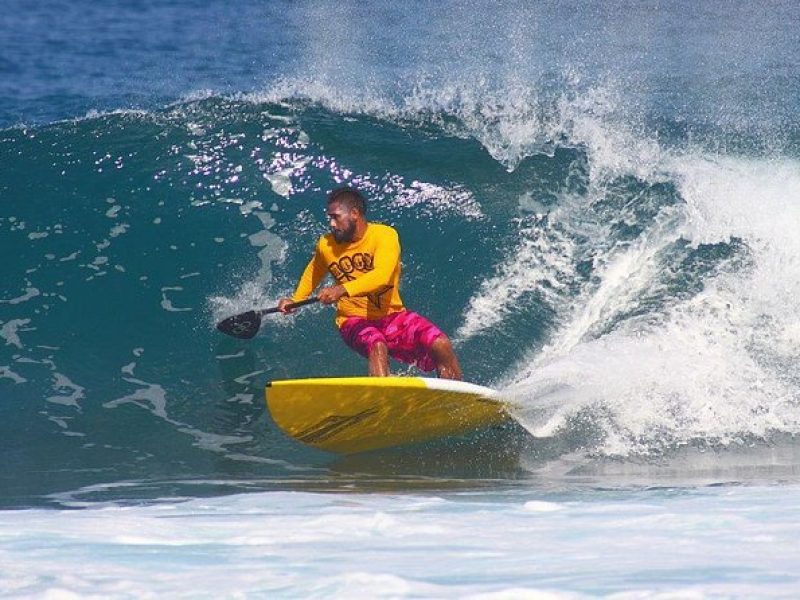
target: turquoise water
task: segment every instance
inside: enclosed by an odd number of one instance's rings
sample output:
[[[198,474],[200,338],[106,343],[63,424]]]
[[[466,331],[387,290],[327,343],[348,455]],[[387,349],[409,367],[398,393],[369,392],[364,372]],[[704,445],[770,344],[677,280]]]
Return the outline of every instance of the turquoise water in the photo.
[[[0,249],[5,257],[0,298],[0,507],[0,550],[9,569],[2,586],[14,597],[56,593],[111,596],[172,595],[210,564],[209,548],[226,547],[226,571],[207,570],[207,594],[465,596],[521,589],[567,597],[673,593],[694,597],[788,597],[796,586],[794,497],[798,480],[800,296],[799,9],[789,2],[736,8],[723,3],[510,3],[490,8],[479,1],[419,4],[154,2],[104,4],[12,3],[0,21]],[[474,438],[420,448],[340,459],[293,444],[272,425],[263,405],[264,382],[279,378],[364,374],[363,360],[343,347],[326,307],[307,307],[291,318],[267,318],[258,337],[244,343],[221,335],[213,324],[230,314],[269,305],[291,291],[325,222],[323,196],[343,182],[361,187],[370,199],[370,218],[397,227],[403,246],[403,299],[452,335],[468,380],[500,389],[517,404],[515,425]],[[191,519],[194,534],[156,533],[169,518]],[[102,532],[144,528],[135,541]],[[737,543],[726,527],[753,529]],[[318,548],[317,562],[298,559],[308,547]],[[319,523],[319,534],[296,530],[305,521]],[[76,539],[87,554],[70,555]],[[656,537],[668,553],[651,552]]]

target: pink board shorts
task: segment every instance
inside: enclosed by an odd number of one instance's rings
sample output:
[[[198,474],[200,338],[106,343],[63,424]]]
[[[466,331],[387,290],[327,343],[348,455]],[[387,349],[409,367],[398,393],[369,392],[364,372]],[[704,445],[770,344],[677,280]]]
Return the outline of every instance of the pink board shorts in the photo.
[[[412,311],[405,310],[374,320],[369,320],[359,317],[350,317],[340,326],[340,332],[346,344],[360,354],[367,357],[374,344],[383,341],[387,346],[390,356],[402,362],[415,365],[426,372],[435,370],[436,364],[430,352],[433,342],[439,337],[444,335],[441,330],[427,319]]]

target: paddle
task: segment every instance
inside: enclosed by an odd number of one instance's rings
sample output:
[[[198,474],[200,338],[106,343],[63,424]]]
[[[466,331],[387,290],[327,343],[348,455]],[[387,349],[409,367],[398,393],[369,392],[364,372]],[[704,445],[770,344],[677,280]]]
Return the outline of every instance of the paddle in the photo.
[[[250,311],[229,317],[218,323],[215,328],[228,335],[241,339],[249,339],[255,336],[260,328],[261,322],[261,317],[265,315],[280,312],[277,306],[270,308]],[[318,302],[318,298],[315,297],[287,305],[289,309],[293,309]]]

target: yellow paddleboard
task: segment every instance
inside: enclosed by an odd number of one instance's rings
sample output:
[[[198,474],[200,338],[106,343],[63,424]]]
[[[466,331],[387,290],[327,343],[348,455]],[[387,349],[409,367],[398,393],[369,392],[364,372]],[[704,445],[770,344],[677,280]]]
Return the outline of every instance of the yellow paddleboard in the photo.
[[[509,419],[505,406],[495,391],[485,387],[458,381],[413,377],[358,377],[354,378],[328,378],[274,381],[266,386],[267,406],[276,424],[292,438],[319,449],[342,454],[350,454],[426,441],[443,437],[465,434]]]

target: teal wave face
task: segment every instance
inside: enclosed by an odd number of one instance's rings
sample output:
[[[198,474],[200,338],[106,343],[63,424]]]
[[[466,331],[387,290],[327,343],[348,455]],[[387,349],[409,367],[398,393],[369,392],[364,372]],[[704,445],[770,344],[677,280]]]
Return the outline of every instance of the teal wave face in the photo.
[[[324,224],[324,192],[346,180],[363,188],[370,195],[372,219],[394,223],[403,233],[406,302],[436,320],[444,329],[455,330],[471,293],[470,281],[477,281],[499,256],[494,226],[468,185],[506,173],[469,141],[438,137],[374,118],[353,118],[317,109],[210,99],[159,113],[114,114],[34,129],[6,131],[0,143],[4,197],[2,250],[9,258],[0,319],[3,334],[4,438],[12,466],[6,497],[22,497],[107,480],[208,475],[215,473],[284,476],[324,460],[290,444],[264,420],[263,385],[267,379],[364,373],[362,359],[343,350],[328,310],[306,310],[289,323],[272,319],[252,343],[242,344],[215,331],[213,322],[231,313],[273,303],[292,289]],[[497,373],[463,352],[476,381]],[[437,167],[436,157],[459,155],[468,162],[460,173],[449,174],[453,161]]]
[[[726,181],[725,169],[758,183],[749,164],[720,165],[702,155],[687,159],[605,121],[577,123],[573,116],[560,122],[561,135],[545,144],[537,138],[515,155],[513,169],[492,157],[502,126],[480,137],[463,113],[342,111],[303,98],[271,102],[209,98],[153,112],[111,114],[37,128],[5,130],[0,138],[1,250],[7,257],[0,308],[0,383],[3,387],[0,436],[10,467],[4,483],[4,503],[26,502],[54,491],[122,480],[313,477],[330,460],[288,442],[265,418],[262,384],[269,379],[365,373],[362,359],[344,349],[326,308],[304,309],[293,319],[268,318],[257,338],[245,343],[220,335],[213,323],[230,314],[270,305],[293,288],[317,237],[325,231],[324,195],[344,182],[362,188],[370,199],[370,218],[397,227],[403,245],[403,296],[407,305],[429,316],[455,339],[468,380],[507,387],[533,412],[537,401],[570,387],[570,400],[541,419],[523,411],[519,419],[528,430],[554,435],[569,448],[589,446],[600,454],[659,450],[690,440],[725,441],[733,434],[758,436],[793,431],[794,413],[741,426],[744,413],[776,414],[781,389],[796,396],[798,387],[781,365],[794,348],[791,337],[764,350],[759,344],[790,317],[784,306],[769,306],[752,297],[762,271],[774,268],[761,241],[784,230],[769,214],[753,229],[737,210],[720,212],[708,182]],[[757,379],[764,386],[754,405],[739,406],[736,395],[721,395],[723,430],[688,416],[702,400],[702,389],[672,385],[692,374],[690,356],[712,340],[722,314],[741,347],[724,336],[717,348],[731,364],[747,364],[740,381],[732,374],[702,383],[747,392]],[[636,340],[646,340],[649,348],[672,344],[662,367],[678,369],[647,381],[635,360],[620,368],[600,346],[621,343],[624,357]],[[671,414],[666,430],[647,426],[633,408],[652,401],[653,424]],[[584,387],[564,365],[590,375]],[[613,388],[602,374],[619,382],[631,376],[630,387]],[[674,327],[689,345],[674,350]],[[778,173],[794,186],[791,165]],[[793,247],[788,247],[782,265],[792,265]],[[730,209],[744,193],[733,188]],[[765,330],[750,321],[773,321]],[[775,195],[762,185],[765,203]]]

